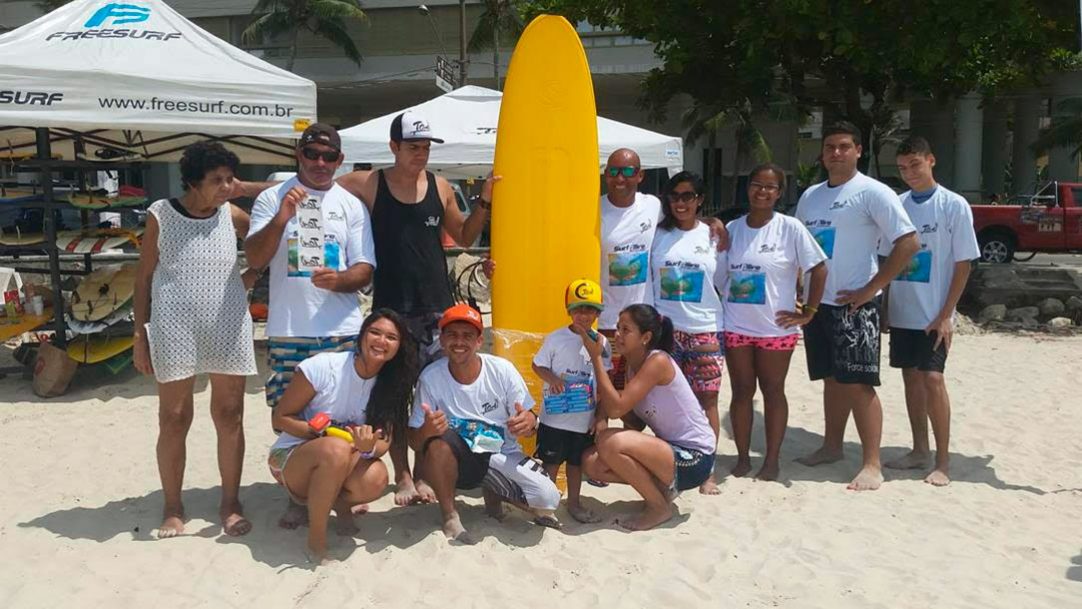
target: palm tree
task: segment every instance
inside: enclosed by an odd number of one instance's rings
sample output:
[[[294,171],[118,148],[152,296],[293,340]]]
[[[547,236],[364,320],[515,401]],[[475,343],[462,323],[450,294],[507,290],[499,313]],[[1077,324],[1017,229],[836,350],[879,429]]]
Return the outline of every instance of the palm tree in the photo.
[[[1066,98],[1057,104],[1051,123],[1048,127],[1042,129],[1037,139],[1030,147],[1036,152],[1043,153],[1053,148],[1073,146],[1072,156],[1078,156],[1082,151],[1082,98]]]
[[[508,35],[517,38],[522,32],[525,26],[521,11],[516,0],[481,0],[485,11],[480,15],[478,23],[467,44],[467,49],[471,52],[477,52],[489,49],[493,50],[493,66],[496,90],[501,90],[499,73],[500,59],[500,37]]]
[[[714,106],[703,105],[696,101],[684,114],[681,121],[686,131],[685,139],[688,144],[693,144],[704,136],[708,137],[708,151],[714,152],[718,132],[730,126],[735,127],[736,152],[734,167],[732,201],[735,206],[739,181],[738,176],[749,158],[758,163],[769,162],[772,157],[772,152],[763,135],[754,122],[754,116],[750,103],[722,109]],[[713,202],[714,194],[717,188],[712,171],[707,171],[705,176],[708,205]]]
[[[258,44],[267,39],[286,34],[290,36],[290,53],[286,66],[287,70],[292,71],[296,60],[298,36],[302,30],[307,30],[316,36],[324,38],[343,50],[346,56],[359,65],[362,59],[361,53],[347,31],[346,21],[350,19],[363,20],[367,18],[361,9],[359,0],[259,0],[251,12],[262,15],[242,32],[242,41],[247,44]]]

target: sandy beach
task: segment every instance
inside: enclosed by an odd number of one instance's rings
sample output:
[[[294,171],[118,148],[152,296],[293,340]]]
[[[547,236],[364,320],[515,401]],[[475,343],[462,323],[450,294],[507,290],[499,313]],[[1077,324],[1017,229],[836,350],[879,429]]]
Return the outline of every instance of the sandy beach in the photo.
[[[207,382],[197,382],[196,417],[189,439],[184,498],[190,519],[185,537],[155,541],[162,502],[154,455],[157,402],[154,383],[131,370],[110,378],[78,376],[67,396],[43,401],[32,394],[29,381],[14,377],[0,380],[4,492],[0,496],[0,607],[366,607],[861,607],[1078,607],[1082,598],[1082,424],[1078,383],[1082,337],[991,334],[957,337],[947,369],[953,399],[952,484],[940,490],[922,482],[923,472],[887,472],[888,480],[878,492],[857,494],[844,489],[859,463],[859,442],[850,423],[844,463],[812,469],[791,462],[819,445],[822,426],[819,385],[807,382],[802,350],[796,354],[788,383],[791,412],[780,484],[725,477],[718,498],[686,493],[678,499],[679,516],[656,531],[630,534],[611,526],[615,516],[636,508],[630,488],[584,486],[584,495],[604,503],[605,522],[594,525],[575,524],[562,509],[563,532],[536,527],[516,511],[502,525],[484,518],[479,494],[465,498],[464,524],[483,540],[474,547],[451,547],[438,530],[436,506],[394,508],[389,490],[358,523],[361,531],[353,538],[332,538],[332,553],[343,562],[315,570],[303,562],[304,531],[284,531],[275,526],[286,500],[265,467],[266,452],[273,439],[260,376],[249,378],[246,399],[247,452],[241,497],[255,529],[245,538],[226,538],[217,522],[218,480]],[[885,411],[883,460],[905,453],[910,440],[899,373],[888,371],[880,391]],[[736,459],[731,439],[721,438],[718,469],[726,473]],[[763,448],[761,403],[758,399],[753,454],[756,468]],[[0,349],[0,365],[10,364],[10,349]]]

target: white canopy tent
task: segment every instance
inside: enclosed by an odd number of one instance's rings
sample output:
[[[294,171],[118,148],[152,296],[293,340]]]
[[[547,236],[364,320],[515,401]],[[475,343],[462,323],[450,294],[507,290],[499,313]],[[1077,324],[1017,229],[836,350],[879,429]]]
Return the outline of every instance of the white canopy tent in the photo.
[[[313,82],[276,67],[230,45],[194,25],[160,0],[126,0],[122,3],[99,0],[77,0],[0,37],[0,159],[34,156],[36,133],[25,128],[50,128],[53,154],[69,160],[80,157],[103,161],[102,156],[168,161],[176,159],[186,143],[211,136],[223,139],[247,163],[282,163],[291,153],[290,139],[316,118],[316,88]]]
[[[500,92],[477,86],[466,86],[413,107],[429,120],[434,130],[446,143],[433,145],[428,168],[450,178],[483,177],[491,169],[495,148],[497,127],[502,97]],[[666,168],[671,174],[683,168],[683,149],[680,137],[667,136],[598,116],[599,168],[603,166],[611,152],[622,147],[632,148],[638,153],[644,168]],[[397,112],[376,118],[344,130],[340,133],[347,163],[370,163],[376,167],[392,165],[394,160],[388,146],[390,125]]]

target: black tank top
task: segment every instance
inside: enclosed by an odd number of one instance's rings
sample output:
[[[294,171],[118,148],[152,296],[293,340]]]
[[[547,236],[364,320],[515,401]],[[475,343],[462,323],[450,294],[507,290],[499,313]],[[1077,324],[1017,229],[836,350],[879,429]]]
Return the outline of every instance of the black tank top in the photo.
[[[374,308],[386,307],[404,315],[442,312],[453,304],[445,254],[441,241],[441,230],[444,212],[435,177],[432,173],[426,172],[428,186],[425,196],[419,203],[402,203],[392,195],[383,173],[380,169],[378,186],[372,215],[373,231],[377,264],[374,279]]]

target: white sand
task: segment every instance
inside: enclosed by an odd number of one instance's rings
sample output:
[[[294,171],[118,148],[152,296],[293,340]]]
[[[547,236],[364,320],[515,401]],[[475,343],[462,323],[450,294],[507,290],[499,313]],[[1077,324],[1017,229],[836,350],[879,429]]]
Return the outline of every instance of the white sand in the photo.
[[[806,381],[802,352],[795,357],[789,385],[792,418],[783,454],[783,485],[725,478],[719,498],[686,493],[678,501],[681,516],[659,530],[629,535],[608,524],[614,516],[634,507],[630,488],[585,489],[586,495],[605,501],[606,523],[588,526],[567,522],[563,533],[534,526],[516,512],[502,525],[484,519],[479,497],[467,498],[463,522],[484,540],[475,547],[450,547],[436,528],[437,507],[394,508],[389,494],[374,504],[355,539],[332,538],[332,548],[345,562],[314,571],[303,563],[304,531],[280,531],[275,523],[286,501],[265,468],[265,453],[272,441],[259,378],[248,381],[247,454],[242,496],[255,529],[246,538],[225,538],[216,521],[219,488],[206,382],[198,383],[196,419],[190,435],[185,500],[190,519],[185,537],[154,542],[162,501],[155,463],[156,399],[154,384],[129,372],[115,378],[81,379],[66,397],[43,402],[32,395],[28,380],[0,379],[0,459],[4,483],[0,498],[0,607],[494,607],[947,607],[1082,607],[1082,423],[1078,385],[1082,338],[960,336],[947,368],[954,399],[953,485],[939,490],[921,482],[922,474],[888,472],[888,481],[878,492],[858,494],[844,490],[860,459],[854,426],[849,427],[846,462],[811,470],[790,461],[819,445],[821,429],[819,386]],[[890,372],[880,392],[885,404],[884,459],[900,455],[910,441],[899,376]],[[719,470],[728,472],[735,449],[722,437]],[[753,451],[762,451],[762,419],[757,415]]]

